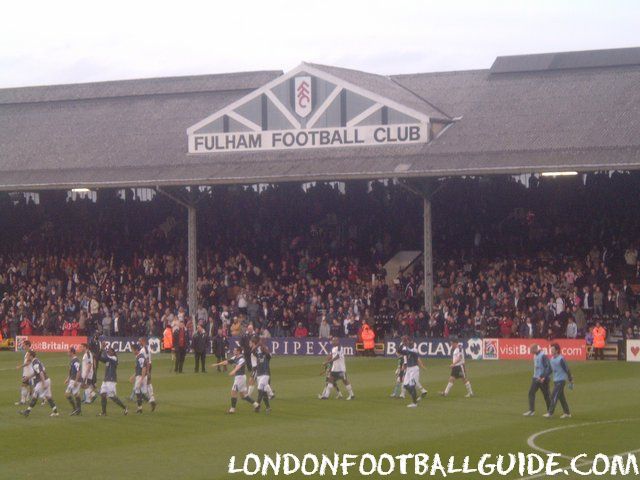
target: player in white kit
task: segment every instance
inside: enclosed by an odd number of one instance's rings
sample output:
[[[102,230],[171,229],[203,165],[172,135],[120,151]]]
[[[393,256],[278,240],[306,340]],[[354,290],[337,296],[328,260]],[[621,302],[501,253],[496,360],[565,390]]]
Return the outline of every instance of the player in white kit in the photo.
[[[347,400],[353,400],[355,397],[352,386],[347,377],[346,370],[346,364],[343,350],[340,346],[339,338],[334,337],[332,340],[332,349],[331,353],[327,358],[323,365],[326,366],[331,363],[330,379],[323,392],[319,397],[321,400],[325,400],[329,398],[332,389],[337,386],[338,380],[342,380],[348,393]]]
[[[59,416],[57,407],[52,397],[51,388],[51,380],[47,374],[44,366],[40,360],[36,357],[36,353],[30,349],[27,353],[27,360],[32,366],[34,374],[34,380],[35,384],[33,390],[33,394],[29,404],[25,410],[19,413],[27,418],[30,414],[32,409],[36,404],[38,399],[48,402],[52,410],[51,417],[55,417]]]
[[[93,381],[95,360],[92,352],[89,348],[87,343],[81,343],[80,350],[83,354],[81,362],[81,386],[85,391],[86,404],[94,401],[97,397],[94,387]]]
[[[31,343],[28,339],[23,342],[23,347],[25,351],[24,359],[22,364],[17,366],[16,369],[22,368],[22,373],[20,393],[20,400],[14,404],[16,405],[25,405],[30,402],[32,389],[32,385],[34,373],[31,364],[27,359],[28,352],[31,348]]]
[[[441,395],[447,397],[456,379],[462,379],[465,385],[467,392],[466,397],[469,398],[474,396],[474,394],[467,373],[465,362],[465,355],[463,346],[455,339],[451,340],[452,346],[452,357],[451,372],[448,384],[443,392],[440,392]]]
[[[151,378],[152,368],[152,363],[151,352],[148,343],[147,339],[144,337],[139,337],[139,344],[141,348],[140,352],[145,358],[147,362],[147,366],[146,379],[145,387],[142,393],[148,401],[151,407],[151,412],[155,411],[156,406],[156,402]]]

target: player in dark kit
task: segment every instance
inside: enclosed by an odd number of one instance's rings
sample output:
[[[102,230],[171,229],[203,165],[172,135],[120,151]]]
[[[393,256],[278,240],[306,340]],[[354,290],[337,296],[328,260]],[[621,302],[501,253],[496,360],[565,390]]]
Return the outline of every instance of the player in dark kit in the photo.
[[[123,409],[124,416],[128,414],[128,409],[124,404],[117,396],[116,383],[117,385],[117,374],[118,358],[113,348],[104,349],[104,345],[102,345],[102,349],[99,361],[105,363],[105,369],[104,378],[100,389],[101,401],[101,412],[97,416],[106,416],[107,412],[107,398],[109,398],[115,403]]]
[[[26,410],[20,412],[23,416],[28,417],[36,403],[38,399],[46,400],[52,409],[52,412],[50,416],[55,417],[59,416],[58,410],[56,405],[52,398],[51,389],[51,381],[46,372],[44,365],[36,357],[36,352],[29,350],[26,356],[26,361],[31,365],[34,375],[34,387],[31,400]]]
[[[212,367],[225,366],[231,364],[236,366],[229,372],[229,376],[234,376],[234,382],[231,391],[231,407],[227,412],[234,415],[236,409],[238,396],[252,405],[254,408],[259,407],[259,404],[252,399],[248,393],[246,378],[246,362],[243,353],[243,349],[237,346],[234,350],[234,354],[230,359],[222,361],[212,365]]]
[[[70,416],[81,415],[81,409],[82,401],[80,395],[80,390],[82,385],[81,374],[81,368],[80,361],[77,356],[75,347],[70,347],[69,352],[70,360],[69,373],[65,383],[67,386],[65,392],[65,396],[73,408]]]
[[[135,362],[135,373],[131,380],[133,381],[135,394],[137,402],[136,414],[142,414],[143,393],[146,389],[148,362],[144,353],[142,353],[142,347],[136,343],[133,348],[134,354],[136,355]]]
[[[408,336],[402,336],[402,344],[398,352],[405,358],[405,369],[403,383],[404,388],[411,396],[413,402],[406,406],[413,408],[417,407],[418,398],[416,385],[419,378],[420,368],[424,368],[419,358],[419,354],[417,349],[413,347],[413,343]]]
[[[256,369],[256,377],[258,392],[257,407],[255,407],[255,412],[259,413],[260,409],[260,405],[264,402],[266,408],[264,413],[270,413],[271,409],[270,407],[269,392],[270,368],[271,355],[268,348],[266,347],[261,339],[255,338],[251,340],[252,353],[256,358],[257,362]]]

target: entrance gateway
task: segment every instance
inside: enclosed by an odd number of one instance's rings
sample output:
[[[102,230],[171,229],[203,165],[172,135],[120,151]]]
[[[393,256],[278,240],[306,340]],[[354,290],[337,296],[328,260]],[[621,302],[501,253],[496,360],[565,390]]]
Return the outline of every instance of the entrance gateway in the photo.
[[[407,106],[346,81],[312,65],[303,63],[292,71],[274,80],[194,125],[188,129],[188,153],[193,154],[213,154],[222,152],[386,145],[418,143],[429,143],[431,119],[427,113]]]

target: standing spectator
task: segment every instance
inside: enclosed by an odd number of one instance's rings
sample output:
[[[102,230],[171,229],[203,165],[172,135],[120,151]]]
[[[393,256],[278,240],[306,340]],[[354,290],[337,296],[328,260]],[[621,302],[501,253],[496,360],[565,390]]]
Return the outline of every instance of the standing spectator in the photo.
[[[604,311],[604,295],[600,286],[596,286],[593,296],[594,311],[594,315],[598,316],[602,316]]]
[[[304,326],[302,322],[298,322],[297,326],[294,332],[294,337],[297,338],[306,338],[308,335],[308,329]]]
[[[226,354],[229,347],[229,343],[226,337],[222,328],[218,328],[217,333],[213,339],[213,352],[216,357],[218,363],[223,362],[226,358]],[[219,364],[216,369],[219,373],[221,370]],[[226,371],[226,365],[223,366],[225,373]]]
[[[202,373],[206,373],[206,355],[209,345],[209,337],[204,328],[203,324],[199,322],[196,332],[193,337],[192,342],[192,346],[195,357],[195,373],[199,373],[199,366],[200,364]]]
[[[569,318],[566,330],[566,338],[569,339],[573,339],[577,338],[578,332],[577,324],[576,324],[575,320],[571,317],[569,317]]]
[[[320,324],[319,331],[319,338],[323,339],[327,339],[331,337],[330,327],[325,317],[323,317]]]
[[[110,337],[111,335],[112,319],[107,308],[105,307],[103,311],[103,316],[101,324],[102,328],[102,334],[107,337]]]
[[[183,373],[183,367],[185,359],[187,347],[187,333],[184,322],[180,321],[177,328],[173,332],[173,345],[175,356],[175,360],[174,373]]]

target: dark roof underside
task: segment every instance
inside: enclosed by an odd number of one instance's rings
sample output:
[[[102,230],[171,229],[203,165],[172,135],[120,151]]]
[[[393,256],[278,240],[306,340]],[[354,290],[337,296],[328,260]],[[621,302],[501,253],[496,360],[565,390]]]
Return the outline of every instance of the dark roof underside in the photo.
[[[193,155],[187,155],[187,128],[278,76],[281,72],[265,72],[0,90],[0,190],[17,190],[77,187],[241,183],[419,176],[437,176],[531,172],[565,169],[585,171],[640,168],[640,65],[625,64],[497,73],[487,70],[393,76],[389,81],[457,120],[429,145],[304,150]],[[370,83],[383,90],[387,77],[371,76]],[[359,74],[335,68],[331,74],[349,76],[352,82]],[[397,97],[406,94],[394,87],[388,91]],[[618,56],[632,58],[633,52]]]

